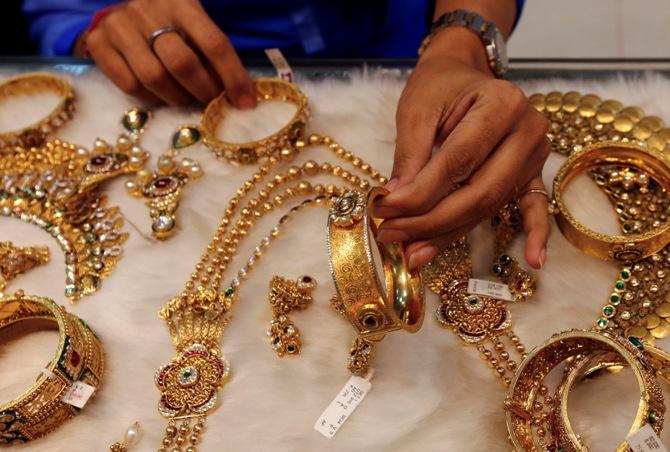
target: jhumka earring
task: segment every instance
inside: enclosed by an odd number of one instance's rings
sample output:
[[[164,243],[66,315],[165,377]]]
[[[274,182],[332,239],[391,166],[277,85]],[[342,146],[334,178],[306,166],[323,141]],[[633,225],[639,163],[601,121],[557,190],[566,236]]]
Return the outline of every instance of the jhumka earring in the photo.
[[[20,247],[14,246],[12,242],[0,242],[0,293],[4,291],[10,281],[20,274],[28,271],[38,266],[49,262],[49,250],[47,246]]]
[[[172,236],[176,225],[176,213],[181,196],[181,190],[189,180],[194,180],[202,176],[203,172],[199,163],[189,158],[183,158],[177,162],[177,158],[183,149],[192,145],[200,140],[201,135],[198,127],[186,125],[179,128],[172,136],[169,150],[158,157],[157,165],[153,172],[146,170],[138,171],[136,179],[126,182],[126,188],[132,196],[146,198],[146,204],[149,209],[152,222],[152,233],[158,240],[165,240]]]
[[[301,349],[301,340],[299,330],[287,314],[293,311],[306,309],[313,299],[311,294],[316,285],[316,280],[308,275],[299,276],[296,281],[291,281],[279,276],[273,276],[270,282],[268,296],[273,312],[273,318],[270,323],[270,327],[267,333],[273,350],[281,357],[286,354],[293,355],[299,354]]]

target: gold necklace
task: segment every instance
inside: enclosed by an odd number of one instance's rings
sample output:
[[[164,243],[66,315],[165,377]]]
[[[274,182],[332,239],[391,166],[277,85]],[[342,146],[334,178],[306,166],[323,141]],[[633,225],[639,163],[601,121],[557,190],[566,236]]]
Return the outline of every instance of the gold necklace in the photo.
[[[187,451],[193,452],[204,427],[205,416],[214,408],[219,390],[229,372],[229,365],[220,352],[220,338],[230,318],[230,311],[238,296],[239,288],[271,243],[278,235],[283,224],[304,206],[328,204],[332,196],[342,193],[343,189],[334,185],[313,184],[303,179],[320,174],[332,175],[361,190],[368,190],[371,180],[382,185],[386,180],[379,172],[328,137],[311,135],[306,142],[299,140],[295,142],[293,152],[281,152],[284,158],[289,159],[309,145],[325,145],[339,158],[352,164],[370,179],[357,176],[339,166],[328,163],[319,164],[311,160],[300,166],[292,166],[262,185],[279,159],[273,155],[238,189],[228,205],[214,235],[186,284],[183,292],[169,301],[159,314],[166,322],[178,355],[156,372],[155,382],[161,393],[159,412],[170,420],[166,429],[161,452],[173,445],[180,447],[188,442]],[[225,290],[221,290],[223,275],[237,251],[238,246],[259,218],[279,208],[293,197],[316,196],[291,208],[262,240],[246,263],[231,280]],[[257,189],[257,196],[250,199],[242,208],[242,202],[250,192]],[[280,187],[286,187],[281,194],[275,194]],[[190,420],[194,417],[196,421],[191,430]]]

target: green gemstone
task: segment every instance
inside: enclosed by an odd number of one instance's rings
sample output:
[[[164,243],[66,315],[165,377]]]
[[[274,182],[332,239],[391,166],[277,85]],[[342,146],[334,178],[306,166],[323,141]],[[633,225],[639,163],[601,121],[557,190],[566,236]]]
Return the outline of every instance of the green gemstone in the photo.
[[[623,290],[625,287],[625,283],[622,281],[617,281],[615,284],[616,289],[619,290]]]
[[[627,270],[623,270],[621,273],[621,278],[625,280],[629,279],[630,277],[630,272]]]
[[[181,149],[192,145],[199,141],[201,137],[200,131],[196,127],[190,126],[184,126],[175,132],[172,137],[172,145],[174,149]]]
[[[502,267],[498,264],[494,264],[492,268],[492,269],[495,274],[500,274],[502,270]]]
[[[233,295],[234,291],[235,290],[231,287],[229,287],[225,290],[224,295],[227,297],[231,297]]]
[[[650,424],[654,424],[660,420],[660,417],[658,413],[654,411],[650,411],[648,415],[648,421]]]
[[[620,300],[620,296],[618,294],[614,293],[612,295],[611,293],[610,299],[611,303],[616,305],[617,304],[618,304]]]
[[[499,260],[500,264],[504,265],[509,264],[511,260],[510,256],[504,254],[500,256]]]
[[[145,126],[148,121],[149,117],[149,112],[136,108],[134,108],[125,113],[123,117],[122,124],[127,131],[134,132],[139,131]]]
[[[645,349],[644,348],[644,346],[641,340],[638,338],[634,336],[631,336],[627,338],[635,347],[641,350]]]
[[[610,305],[606,305],[603,309],[603,312],[604,316],[609,318],[610,317],[614,315],[615,310],[614,306]]]
[[[183,379],[187,379],[191,377],[192,375],[192,371],[188,369],[182,372],[182,375]]]
[[[596,323],[596,325],[598,328],[599,329],[605,329],[607,326],[609,322],[608,319],[604,318],[600,318]]]

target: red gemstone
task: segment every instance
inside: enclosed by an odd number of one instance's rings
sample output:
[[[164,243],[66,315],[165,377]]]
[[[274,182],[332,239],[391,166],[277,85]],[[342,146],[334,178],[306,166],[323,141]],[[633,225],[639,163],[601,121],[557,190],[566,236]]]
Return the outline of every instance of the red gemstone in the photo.
[[[104,165],[107,161],[107,158],[104,156],[96,156],[91,159],[91,164],[96,166],[100,166]]]
[[[162,178],[160,178],[154,181],[154,186],[157,188],[164,188],[168,187],[171,183],[171,179],[166,177]]]
[[[81,360],[81,357],[77,351],[73,349],[71,354],[70,357],[70,363],[75,367],[76,367],[80,364]]]

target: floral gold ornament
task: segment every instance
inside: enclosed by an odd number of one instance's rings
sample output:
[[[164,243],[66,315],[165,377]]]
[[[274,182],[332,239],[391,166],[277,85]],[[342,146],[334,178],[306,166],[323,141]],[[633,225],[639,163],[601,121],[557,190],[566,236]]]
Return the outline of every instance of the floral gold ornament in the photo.
[[[562,193],[574,177],[583,172],[604,165],[625,165],[636,173],[644,173],[647,178],[652,178],[666,190],[670,190],[670,162],[664,154],[651,148],[630,143],[621,143],[603,142],[590,145],[577,152],[572,153],[559,170],[554,180],[553,203],[555,207],[555,218],[560,230],[569,241],[586,253],[605,260],[612,260],[624,263],[633,262],[650,255],[664,248],[670,241],[670,223],[663,224],[658,227],[643,233],[612,236],[595,232],[577,221],[569,212],[563,201]]]
[[[246,164],[262,163],[267,162],[270,155],[280,159],[282,153],[289,152],[296,140],[302,140],[305,134],[305,130],[309,115],[306,97],[295,84],[280,79],[268,78],[259,78],[254,80],[254,84],[258,101],[279,101],[290,102],[296,106],[296,112],[288,123],[274,134],[253,142],[241,143],[226,142],[217,138],[217,129],[232,107],[228,101],[225,92],[211,102],[206,108],[202,116],[200,129],[205,145],[209,147],[216,156],[231,163]]]
[[[40,437],[49,433],[80,412],[81,410],[61,400],[62,394],[76,382],[81,382],[99,389],[104,369],[104,355],[101,343],[86,323],[47,298],[24,295],[22,291],[17,291],[14,295],[6,297],[0,302],[0,329],[8,329],[19,324],[36,323],[47,321],[57,324],[60,336],[57,353],[31,387],[17,398],[0,406],[0,444],[20,444]]]
[[[528,357],[521,363],[510,385],[505,402],[506,416],[508,432],[515,450],[522,451],[552,450],[575,451],[588,450],[582,438],[574,432],[568,414],[568,395],[574,384],[581,378],[613,361],[618,361],[630,366],[640,390],[640,398],[634,422],[626,437],[648,424],[657,434],[661,432],[665,411],[665,406],[662,392],[655,375],[655,370],[639,342],[592,331],[572,330],[556,334],[529,353]],[[574,358],[554,394],[544,381],[550,371],[569,358]],[[629,451],[628,444],[624,441],[616,448],[617,452]]]
[[[154,171],[143,170],[137,171],[136,179],[126,182],[126,188],[132,196],[145,198],[152,222],[151,227],[154,237],[160,240],[168,239],[174,232],[176,225],[176,213],[181,197],[182,190],[188,181],[200,178],[203,173],[201,166],[195,161],[189,158],[176,159],[181,150],[196,143],[200,138],[200,131],[194,126],[181,126],[171,139],[171,149],[158,157],[157,165]],[[126,114],[127,118],[133,110]]]
[[[472,276],[472,262],[467,238],[463,237],[447,247],[422,269],[423,278],[427,287],[440,296],[441,302],[437,310],[436,317],[440,324],[456,333],[464,344],[476,347],[482,357],[489,365],[505,385],[509,385],[519,361],[515,360],[514,355],[523,360],[525,356],[525,347],[513,331],[511,315],[504,301],[489,297],[467,293],[468,281]]]
[[[12,242],[0,242],[0,293],[4,291],[10,281],[20,274],[28,271],[40,265],[46,264],[49,260],[49,248],[44,246],[22,247],[14,246]]]
[[[312,276],[303,275],[292,281],[279,276],[273,276],[269,285],[268,299],[273,311],[273,318],[270,322],[270,326],[267,333],[272,348],[279,357],[287,355],[296,355],[300,353],[302,347],[300,331],[287,315],[293,311],[306,309],[313,301],[311,293],[316,286],[316,281]]]
[[[61,98],[53,110],[45,117],[37,122],[19,130],[0,132],[0,153],[14,147],[29,148],[43,146],[47,136],[71,118],[75,108],[75,94],[70,84],[65,80],[47,73],[26,73],[6,80],[0,83],[0,100],[17,96],[34,95],[40,93],[54,93]]]

